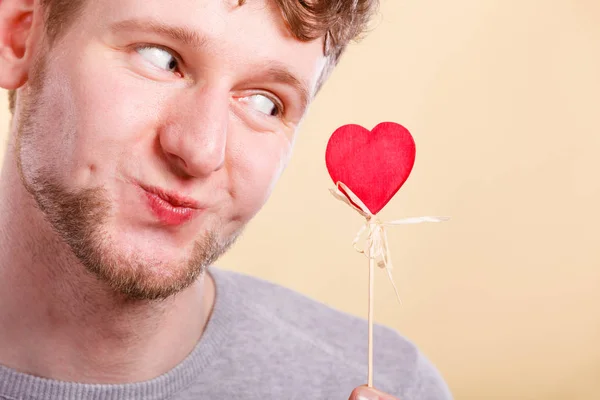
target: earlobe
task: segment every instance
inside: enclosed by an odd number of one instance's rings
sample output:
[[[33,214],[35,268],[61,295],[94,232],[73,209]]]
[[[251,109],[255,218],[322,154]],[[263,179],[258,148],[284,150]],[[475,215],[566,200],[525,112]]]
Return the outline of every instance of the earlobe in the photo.
[[[23,85],[27,80],[29,70],[32,59],[32,50],[33,42],[31,37],[32,31],[36,17],[34,10],[35,6],[33,1],[29,0],[0,0],[0,66],[0,87],[11,90],[16,89]]]

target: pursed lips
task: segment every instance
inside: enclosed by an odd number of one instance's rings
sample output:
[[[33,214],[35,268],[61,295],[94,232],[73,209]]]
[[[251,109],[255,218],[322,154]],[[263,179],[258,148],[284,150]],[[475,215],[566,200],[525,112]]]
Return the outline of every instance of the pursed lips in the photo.
[[[172,191],[167,191],[167,190],[142,184],[139,185],[147,192],[156,195],[163,200],[169,203],[174,207],[188,208],[195,209],[199,209],[203,208],[199,203],[199,202],[191,198],[184,196]]]
[[[138,183],[139,187],[143,190],[149,207],[155,217],[162,225],[175,227],[189,221],[199,214],[204,207],[196,200],[178,193],[160,188]]]

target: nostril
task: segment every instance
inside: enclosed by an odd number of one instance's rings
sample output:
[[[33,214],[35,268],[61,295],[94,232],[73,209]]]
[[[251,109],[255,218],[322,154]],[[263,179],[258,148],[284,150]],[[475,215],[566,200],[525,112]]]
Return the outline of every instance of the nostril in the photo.
[[[168,163],[173,172],[177,175],[184,176],[189,176],[190,174],[188,171],[188,166],[185,160],[181,157],[175,154],[164,151]]]
[[[174,158],[174,159],[176,163],[180,165],[184,168],[187,168],[187,164],[185,160],[181,157],[177,155],[173,154],[170,155]]]

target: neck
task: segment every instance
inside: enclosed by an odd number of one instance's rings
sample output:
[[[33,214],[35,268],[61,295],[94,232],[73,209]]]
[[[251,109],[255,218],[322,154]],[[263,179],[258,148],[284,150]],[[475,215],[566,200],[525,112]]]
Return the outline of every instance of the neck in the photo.
[[[11,141],[8,146],[0,179],[0,305],[0,364],[22,372],[57,380],[91,383],[120,383],[137,382],[154,378],[173,368],[189,354],[197,343],[207,322],[214,299],[214,283],[208,274],[184,291],[164,301],[129,301],[111,291],[94,276],[88,273],[45,220],[21,182]]]

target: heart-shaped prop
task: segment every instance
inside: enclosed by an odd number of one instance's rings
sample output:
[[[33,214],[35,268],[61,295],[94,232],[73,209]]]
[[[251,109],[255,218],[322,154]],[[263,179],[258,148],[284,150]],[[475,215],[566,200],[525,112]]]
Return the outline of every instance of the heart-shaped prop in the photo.
[[[330,175],[336,185],[335,189],[330,189],[331,195],[349,206],[365,218],[365,225],[360,229],[353,242],[354,249],[369,258],[368,365],[367,383],[369,387],[373,387],[373,310],[374,270],[376,265],[386,270],[399,301],[400,298],[391,274],[392,266],[386,231],[389,226],[429,222],[440,222],[448,219],[443,217],[414,217],[382,222],[376,215],[392,198],[408,179],[414,165],[415,157],[415,143],[409,131],[401,125],[393,122],[384,122],[377,125],[370,131],[359,125],[351,124],[340,127],[330,137],[326,151],[326,164]],[[362,249],[358,245],[363,237],[365,240]]]
[[[377,214],[392,198],[407,180],[412,170],[415,160],[415,143],[409,131],[401,125],[393,122],[384,122],[375,126],[371,131],[359,125],[353,124],[345,125],[337,129],[330,138],[326,150],[326,165],[329,173],[334,183],[341,182],[347,186],[364,204],[373,215]]]

